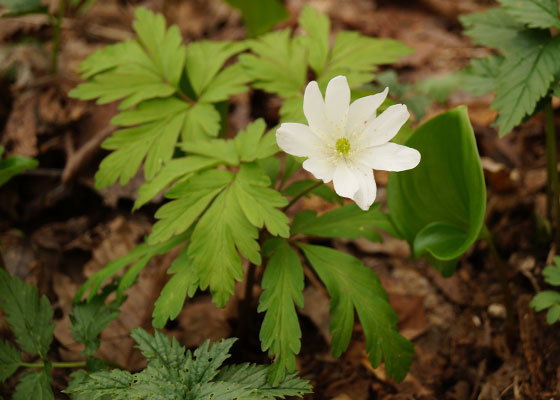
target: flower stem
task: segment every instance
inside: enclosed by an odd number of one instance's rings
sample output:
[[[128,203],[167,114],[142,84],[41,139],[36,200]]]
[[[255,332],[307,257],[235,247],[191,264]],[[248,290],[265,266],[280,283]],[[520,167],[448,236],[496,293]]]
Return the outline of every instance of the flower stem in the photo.
[[[516,333],[514,311],[511,291],[508,282],[503,260],[501,259],[494,242],[493,238],[486,225],[484,225],[482,229],[481,235],[486,241],[495,263],[495,269],[502,291],[504,298],[504,303],[506,310],[506,324],[505,328],[506,332],[506,340],[511,350],[515,347],[515,339]]]
[[[66,0],[60,0],[58,12],[54,18],[53,27],[53,46],[51,64],[51,69],[52,73],[56,73],[58,69],[58,58],[60,46],[60,39],[61,27],[62,21],[66,7]]]
[[[85,367],[86,365],[86,361],[77,361],[75,362],[53,362],[52,361],[51,366],[55,368],[72,368]],[[19,365],[23,367],[32,368],[44,368],[45,364],[42,362],[38,363],[34,363],[20,362]]]
[[[555,124],[554,115],[552,105],[552,98],[546,102],[544,111],[545,115],[546,152],[547,158],[547,181],[548,185],[547,192],[547,209],[549,213],[554,234],[554,242],[556,246],[558,252],[560,248],[560,208],[559,197],[560,193],[559,186],[559,176],[557,167],[558,161]]]
[[[300,193],[291,200],[282,210],[284,212],[288,210],[290,208],[301,198],[308,194],[315,189],[323,184],[323,182],[319,180],[311,186]]]

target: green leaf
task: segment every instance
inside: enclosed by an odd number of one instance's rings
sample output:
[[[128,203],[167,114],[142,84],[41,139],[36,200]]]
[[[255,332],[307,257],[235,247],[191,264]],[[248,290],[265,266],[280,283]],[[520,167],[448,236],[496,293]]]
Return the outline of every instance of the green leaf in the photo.
[[[556,304],[560,304],[560,293],[555,291],[547,290],[549,291],[541,291],[535,296],[531,302],[531,306],[538,312],[550,307]]]
[[[317,80],[321,88],[326,88],[327,83],[334,77],[338,75],[346,75],[350,88],[360,86],[372,80],[374,76],[373,74],[377,69],[377,65],[392,63],[407,55],[411,54],[412,49],[397,40],[389,39],[380,39],[363,36],[356,32],[350,31],[340,31],[337,35],[326,66],[320,76]]]
[[[282,193],[283,195],[293,197],[297,197],[301,194],[308,191],[312,187],[316,185],[317,181],[311,180],[299,180],[294,182],[284,189]],[[309,194],[313,194],[325,200],[330,203],[334,203],[342,205],[343,201],[328,185],[321,185],[310,191],[306,197],[309,197]]]
[[[200,282],[200,287],[203,291],[209,286],[214,301],[218,306],[223,307],[234,292],[234,283],[243,279],[243,271],[241,265],[241,259],[237,251],[256,265],[260,265],[261,261],[259,245],[257,241],[258,229],[250,223],[240,206],[234,190],[230,186],[219,194],[208,209],[200,219],[194,230],[188,250],[188,255],[196,269]]]
[[[560,256],[555,256],[554,261],[555,265],[551,265],[544,268],[543,273],[544,279],[548,284],[556,286],[560,286]]]
[[[276,386],[271,386],[267,378],[267,374],[271,367],[253,364],[245,363],[244,364],[224,366],[214,380],[235,383],[242,385],[246,385],[256,390],[253,397],[246,398],[251,399],[255,398],[260,399],[285,398],[285,396],[293,396],[302,397],[303,394],[312,392],[308,380],[300,379],[295,373],[287,375],[285,380]]]
[[[560,51],[560,37],[550,38],[550,34],[538,32],[527,37],[527,41],[531,42],[531,46],[523,51],[510,55],[502,64],[496,91],[496,96],[491,106],[492,109],[498,110],[499,114],[496,123],[499,127],[499,135],[503,136],[508,133],[516,126],[520,124],[525,116],[533,113],[539,100],[546,95],[555,76],[560,70],[560,59],[557,55]]]
[[[278,0],[225,0],[229,5],[240,10],[242,14],[243,20],[247,30],[247,37],[255,37],[266,33],[278,23],[287,19],[289,15],[282,3]]]
[[[518,21],[532,28],[540,28],[547,29],[552,27],[556,28],[560,28],[560,20],[558,14],[558,0],[499,0],[505,11]]]
[[[327,15],[320,13],[310,6],[305,6],[300,15],[298,21],[300,26],[307,32],[307,36],[304,41],[308,51],[308,60],[309,64],[316,74],[320,75],[326,64],[328,55],[330,48],[329,38],[330,28],[330,21]]]
[[[91,301],[97,293],[103,282],[109,278],[116,275],[130,264],[132,264],[131,268],[125,273],[119,284],[117,293],[119,297],[122,296],[123,292],[133,284],[136,277],[152,258],[157,255],[166,253],[186,240],[189,236],[190,232],[185,232],[184,234],[173,237],[167,241],[153,245],[146,243],[142,243],[136,247],[126,255],[110,262],[103,268],[92,275],[77,291],[74,298],[74,302],[78,302],[89,289],[88,301]]]
[[[383,241],[381,237],[373,228],[383,229],[390,223],[386,214],[381,211],[379,204],[373,206],[367,211],[363,211],[356,204],[347,205],[326,213],[318,217],[316,212],[309,210],[303,211],[297,214],[292,224],[291,231],[292,235],[301,234],[323,237],[329,237],[333,238],[342,237],[350,239],[355,239],[363,237],[369,240],[378,242]]]
[[[26,170],[32,169],[36,168],[39,164],[37,160],[30,158],[16,155],[0,160],[0,186],[4,185],[8,181],[15,176]],[[3,153],[4,148],[0,146],[0,159]]]
[[[163,288],[160,295],[154,305],[154,310],[152,315],[153,319],[152,325],[156,328],[162,329],[165,325],[168,319],[173,320],[178,316],[183,307],[186,297],[192,298],[197,291],[199,280],[196,271],[189,259],[187,252],[187,248],[183,248],[179,256],[173,262],[167,273],[173,275]]]
[[[212,381],[218,373],[218,370],[225,360],[230,357],[229,351],[231,347],[237,339],[233,338],[223,339],[213,343],[207,340],[199,347],[194,352],[193,356],[187,351],[187,359],[185,365],[185,369],[189,371],[188,387],[196,383],[204,383]]]
[[[459,19],[464,28],[463,33],[471,38],[473,43],[497,49],[503,52],[509,52],[512,46],[515,42],[520,32],[524,31],[525,27],[514,19],[501,8],[492,8],[485,12],[470,14],[459,16]]]
[[[474,135],[465,107],[459,107],[435,117],[419,127],[405,144],[416,149],[423,155],[420,164],[413,170],[390,174],[387,190],[387,200],[391,218],[397,229],[412,247],[416,256],[431,256],[445,264],[437,264],[446,270],[439,270],[446,275],[453,274],[455,261],[476,241],[483,226],[486,204],[486,191],[484,179]]]
[[[238,133],[234,140],[235,145],[238,154],[241,161],[250,162],[267,158],[275,154],[279,151],[276,141],[275,135],[272,131],[263,136],[266,126],[264,120],[260,118],[249,124],[245,130]]]
[[[348,346],[353,330],[355,309],[363,327],[366,338],[366,343],[369,359],[373,367],[377,367],[384,358],[386,370],[388,375],[398,381],[402,381],[406,375],[411,364],[414,350],[412,343],[399,334],[397,328],[397,315],[389,304],[387,296],[377,276],[358,259],[330,248],[320,246],[297,243],[325,285],[331,297],[331,319],[330,330],[333,336],[332,345],[334,357],[338,357]]]
[[[253,87],[277,94],[282,97],[301,96],[305,88],[307,67],[305,57],[305,48],[301,42],[290,39],[290,29],[269,33],[257,39],[249,41],[249,45],[254,54],[243,54],[239,56],[239,60],[246,69],[250,77],[254,80]]]
[[[281,119],[281,122],[295,122],[307,124],[307,121],[303,112],[303,97],[304,96],[300,95],[295,97],[291,97],[284,100],[279,111]]]
[[[472,59],[469,67],[465,71],[462,82],[461,89],[468,91],[475,95],[482,95],[494,92],[498,84],[498,80],[497,79],[500,73],[500,69],[503,62],[504,58],[500,56],[494,55],[479,59]]]
[[[0,340],[0,382],[4,382],[8,378],[18,369],[22,360],[20,351],[16,348],[6,341]]]
[[[186,52],[186,69],[190,84],[198,100],[205,102],[216,102],[226,100],[231,96],[247,90],[246,84],[249,80],[241,66],[237,64],[232,65],[221,70],[226,61],[233,56],[246,48],[245,43],[241,42],[219,41],[201,41],[188,44]]]
[[[53,338],[54,322],[52,322],[53,314],[50,303],[46,296],[43,296],[39,299],[37,288],[27,284],[15,276],[11,276],[4,270],[0,268],[0,298],[1,302],[0,306],[4,312],[5,318],[14,334],[17,342],[25,352],[39,356],[44,359],[48,351]]]
[[[274,358],[274,363],[269,371],[270,383],[275,386],[282,382],[286,376],[286,372],[293,372],[296,367],[296,359],[295,355],[299,353],[301,346],[301,331],[295,306],[303,307],[303,298],[304,278],[303,269],[297,254],[284,239],[271,239],[265,246],[265,251],[271,255],[263,275],[261,286],[263,290],[259,300],[258,312],[266,312],[260,331],[261,348]]]
[[[246,217],[255,227],[260,228],[264,226],[272,235],[284,237],[289,237],[289,219],[283,212],[277,209],[277,207],[283,207],[289,203],[280,193],[269,187],[270,181],[264,172],[254,163],[252,164],[242,164],[238,172],[233,188],[238,201]]]
[[[13,400],[54,400],[54,395],[50,385],[52,379],[45,369],[38,372],[28,371],[22,376],[16,388],[13,398]]]
[[[82,385],[86,383],[90,375],[86,370],[80,369],[70,374],[71,378],[67,387],[63,392],[66,393],[73,393],[72,398],[74,400],[114,400],[114,398],[110,396],[106,395],[98,396],[97,392],[83,393],[78,393],[76,392]]]
[[[208,206],[213,199],[233,180],[234,176],[230,171],[213,169],[200,173],[185,181],[178,183],[166,193],[166,197],[174,200],[160,207],[154,216],[159,220],[154,226],[148,240],[148,244],[154,244],[162,242],[174,236],[182,233],[186,231]]]
[[[8,15],[8,17],[18,16],[33,13],[45,13],[48,9],[47,7],[42,5],[40,0],[0,0],[0,6],[7,8],[10,12]]]
[[[149,366],[164,367],[168,379],[177,379],[180,370],[185,362],[185,348],[179,344],[176,338],[169,339],[166,335],[156,330],[153,336],[141,328],[134,328],[131,333],[131,337],[138,343],[137,347],[147,359]]]
[[[75,395],[90,395],[84,399],[92,398],[96,400],[102,399],[104,400],[103,396],[110,396],[109,398],[113,400],[126,400],[130,399],[127,393],[134,381],[134,376],[127,371],[116,369],[109,371],[101,371],[90,374],[86,380],[75,382],[71,388],[70,386],[63,392]]]
[[[239,158],[236,151],[235,140],[213,139],[207,139],[205,140],[196,140],[183,143],[179,146],[189,153],[217,159],[229,165],[239,165]]]
[[[89,302],[85,301],[73,304],[72,313],[70,316],[71,324],[71,332],[72,336],[77,342],[85,344],[85,350],[81,353],[85,356],[92,356],[96,351],[100,344],[99,335],[120,313],[119,306],[119,302],[111,303],[108,305],[105,304],[106,299],[112,290],[105,290],[102,294],[94,296]]]
[[[96,174],[96,188],[100,189],[112,185],[120,178],[120,185],[126,185],[134,176],[145,158],[144,173],[147,180],[153,179],[163,166],[167,162],[172,158],[179,135],[184,126],[186,113],[189,108],[189,104],[178,99],[170,98],[151,100],[140,104],[137,108],[123,112],[113,119],[114,124],[127,126],[141,124],[137,126],[119,130],[103,142],[102,147],[114,151],[102,161]]]
[[[189,156],[187,157],[175,158],[169,161],[160,171],[156,177],[142,185],[138,192],[138,196],[134,204],[133,211],[141,207],[153,198],[171,184],[181,178],[188,179],[194,172],[219,165],[219,160],[202,156]]]

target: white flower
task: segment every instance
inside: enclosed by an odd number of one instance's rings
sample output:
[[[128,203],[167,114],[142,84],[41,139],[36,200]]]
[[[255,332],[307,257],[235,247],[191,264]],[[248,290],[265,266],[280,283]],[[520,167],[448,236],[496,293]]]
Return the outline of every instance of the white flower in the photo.
[[[362,210],[368,210],[375,200],[377,190],[372,169],[392,171],[401,171],[411,169],[417,166],[421,157],[417,150],[390,142],[410,116],[405,105],[399,104],[390,106],[377,117],[376,110],[384,102],[389,88],[378,94],[361,98],[350,104],[350,90],[345,76],[336,76],[328,84],[324,101],[316,81],[311,81],[305,89],[303,110],[309,125],[294,123],[283,123],[276,132],[277,143],[282,150],[292,155],[307,158],[302,167],[326,183],[332,180],[337,194],[354,200]]]

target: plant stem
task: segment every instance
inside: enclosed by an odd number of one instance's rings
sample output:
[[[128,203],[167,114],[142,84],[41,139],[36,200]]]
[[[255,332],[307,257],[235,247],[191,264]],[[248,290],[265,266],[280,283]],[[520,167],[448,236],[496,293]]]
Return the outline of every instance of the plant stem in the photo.
[[[282,210],[284,212],[286,211],[294,205],[298,200],[312,191],[318,187],[323,184],[323,182],[319,180],[311,186],[293,198]]]
[[[559,176],[557,167],[558,159],[556,141],[556,135],[554,115],[552,105],[552,98],[546,102],[544,111],[545,115],[546,152],[547,158],[547,180],[548,184],[547,197],[548,202],[547,209],[550,214],[551,224],[554,234],[554,242],[556,246],[556,251],[560,251],[560,208],[559,197],[560,193],[559,186]]]
[[[60,46],[60,41],[61,25],[64,14],[66,7],[66,0],[60,0],[58,12],[54,20],[53,25],[53,46],[51,64],[51,69],[52,73],[56,73],[58,69],[58,58]]]
[[[515,347],[515,321],[513,303],[511,291],[508,282],[503,260],[501,258],[496,248],[493,238],[486,225],[484,225],[482,229],[481,235],[486,241],[495,263],[495,268],[504,298],[504,303],[506,310],[506,340],[511,350]]]
[[[55,368],[72,368],[85,367],[86,365],[86,361],[77,361],[75,362],[53,362],[52,361],[51,366]],[[34,363],[20,362],[20,366],[24,367],[33,368],[42,368],[46,365],[42,362],[38,363]]]

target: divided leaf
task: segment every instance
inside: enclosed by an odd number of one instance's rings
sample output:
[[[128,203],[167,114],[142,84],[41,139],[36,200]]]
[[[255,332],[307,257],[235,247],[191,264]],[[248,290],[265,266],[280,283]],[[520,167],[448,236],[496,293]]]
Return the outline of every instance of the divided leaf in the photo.
[[[556,291],[548,290],[537,293],[531,302],[530,305],[538,312],[542,311],[548,308],[549,310],[547,314],[547,323],[552,324],[560,320],[560,293]]]
[[[333,353],[336,358],[347,348],[350,341],[354,323],[354,308],[357,313],[365,333],[367,349],[372,366],[377,367],[384,359],[386,370],[388,375],[398,381],[402,381],[406,375],[411,364],[414,351],[412,343],[398,333],[397,324],[397,316],[390,304],[378,277],[357,258],[330,248],[307,244],[297,243],[325,285],[331,297],[331,313],[332,317],[330,328],[333,338],[332,343]]]
[[[494,55],[479,59],[472,59],[469,67],[465,71],[463,75],[463,80],[461,85],[461,89],[468,91],[475,95],[482,95],[493,92],[495,91],[498,84],[497,80],[500,73],[501,64],[502,65],[505,58],[495,55]]]
[[[261,346],[263,351],[268,351],[269,355],[274,358],[274,363],[270,368],[269,374],[271,386],[277,386],[286,376],[286,372],[293,372],[296,367],[296,360],[295,355],[299,353],[301,346],[301,331],[295,306],[303,307],[303,298],[304,278],[303,269],[297,254],[284,239],[273,239],[265,244],[265,252],[272,253],[264,272],[261,285],[263,290],[259,300],[258,312],[266,312],[260,331]]]
[[[525,37],[527,43],[531,43],[531,45],[509,56],[502,64],[496,91],[496,96],[490,108],[498,110],[499,114],[496,123],[499,127],[499,135],[503,136],[510,132],[514,127],[520,124],[525,116],[532,114],[539,100],[546,95],[555,76],[560,70],[560,59],[558,55],[560,51],[560,37],[551,38],[548,33],[536,31],[528,33]]]
[[[16,348],[6,341],[0,340],[0,382],[4,382],[8,378],[18,369],[22,360],[20,351]]]
[[[316,74],[320,75],[325,66],[330,48],[329,38],[330,30],[330,21],[327,15],[319,12],[309,5],[303,8],[298,20],[300,26],[307,32],[308,36],[304,38],[304,42],[307,48],[308,54],[308,60],[310,67],[314,70]]]
[[[198,174],[185,181],[180,182],[166,193],[166,197],[174,200],[167,203],[158,209],[155,216],[159,220],[153,227],[148,243],[152,244],[159,243],[188,230],[193,223],[203,212],[214,198],[233,180],[234,176],[230,171],[213,169]]]
[[[396,228],[409,243],[416,257],[427,256],[429,261],[435,264],[443,275],[448,276],[454,272],[456,261],[475,241],[478,237],[483,225],[486,205],[486,189],[475,138],[468,116],[466,107],[459,107],[435,117],[419,127],[406,142],[407,146],[417,149],[423,155],[420,164],[412,170],[390,174],[387,190],[387,200],[391,218]]]
[[[290,17],[281,1],[277,0],[260,0],[256,1],[252,0],[226,0],[227,3],[241,11],[244,23],[247,29],[247,37],[255,37],[267,32],[278,23]]]
[[[12,276],[4,270],[0,268],[0,306],[4,312],[6,321],[8,322],[17,342],[25,352],[39,356],[44,359],[48,351],[53,338],[53,333],[55,324],[52,322],[53,312],[49,301],[45,295],[39,299],[37,288],[25,283],[16,276]]]
[[[28,371],[22,376],[16,388],[13,398],[13,400],[54,400],[54,394],[50,385],[52,378],[45,369],[38,372]]]
[[[276,207],[282,207],[288,204],[287,200],[277,191],[269,187],[270,181],[264,172],[255,164],[242,164],[238,172],[233,188],[239,203],[245,215],[252,225],[258,228],[265,226],[272,235],[284,237],[289,237],[289,218],[281,211]]]
[[[263,119],[260,118],[249,124],[245,130],[239,132],[234,139],[235,146],[238,154],[241,161],[250,162],[267,158],[275,154],[279,151],[278,147],[276,143],[275,133],[271,131],[263,136],[266,128],[266,125]]]
[[[518,21],[532,28],[538,28],[547,29],[552,27],[556,28],[560,28],[560,24],[558,4],[558,0],[499,0],[506,12]]]
[[[241,259],[237,251],[256,265],[260,265],[261,261],[260,250],[257,240],[258,234],[257,228],[251,224],[243,212],[235,195],[235,191],[230,186],[219,194],[201,218],[194,229],[187,253],[197,271],[200,282],[200,287],[203,291],[209,286],[214,301],[218,306],[223,307],[234,292],[235,280],[239,281],[243,279],[243,271],[241,265]]]

